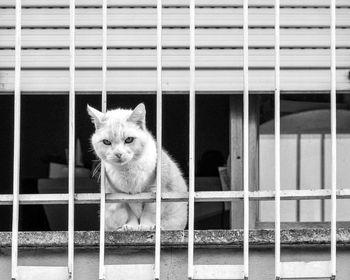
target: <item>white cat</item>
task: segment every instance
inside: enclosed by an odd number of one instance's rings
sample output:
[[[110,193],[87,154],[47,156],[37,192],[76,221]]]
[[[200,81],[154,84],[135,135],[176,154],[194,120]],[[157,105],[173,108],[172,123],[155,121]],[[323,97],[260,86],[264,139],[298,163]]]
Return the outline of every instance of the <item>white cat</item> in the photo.
[[[156,143],[153,137],[146,128],[145,123],[146,110],[144,104],[140,103],[134,110],[116,109],[103,113],[87,105],[88,112],[91,117],[96,129],[91,139],[93,147],[98,157],[103,161],[106,172],[106,193],[112,193],[119,192],[133,194],[144,192],[156,191],[156,176],[157,154]],[[105,227],[107,231],[118,230],[153,230],[155,226],[156,212],[156,203],[106,203]],[[163,149],[162,154],[162,165],[161,186],[162,192],[187,192],[187,185],[177,165]],[[187,223],[187,202],[169,202],[162,203],[161,216],[161,228],[167,230],[177,230],[184,229]]]

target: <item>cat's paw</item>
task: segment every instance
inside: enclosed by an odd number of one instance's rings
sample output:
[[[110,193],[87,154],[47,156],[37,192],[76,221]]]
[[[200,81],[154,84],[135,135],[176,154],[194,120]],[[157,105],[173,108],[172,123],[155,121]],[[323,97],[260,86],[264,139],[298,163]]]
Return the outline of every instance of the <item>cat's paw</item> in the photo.
[[[118,228],[117,230],[120,231],[138,231],[139,229],[139,225],[134,225],[124,224],[124,225]]]
[[[155,231],[156,227],[156,225],[150,225],[140,224],[139,226],[139,230],[142,231]]]

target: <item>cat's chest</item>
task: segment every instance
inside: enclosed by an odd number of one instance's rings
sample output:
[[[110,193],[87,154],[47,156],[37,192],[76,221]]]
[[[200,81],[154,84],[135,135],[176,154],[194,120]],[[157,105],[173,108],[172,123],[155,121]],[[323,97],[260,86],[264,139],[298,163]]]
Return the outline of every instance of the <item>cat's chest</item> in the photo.
[[[136,193],[143,192],[149,185],[153,183],[154,178],[153,172],[148,171],[140,168],[131,168],[124,170],[107,170],[108,181],[111,186],[111,192],[116,189],[122,192],[129,193]]]

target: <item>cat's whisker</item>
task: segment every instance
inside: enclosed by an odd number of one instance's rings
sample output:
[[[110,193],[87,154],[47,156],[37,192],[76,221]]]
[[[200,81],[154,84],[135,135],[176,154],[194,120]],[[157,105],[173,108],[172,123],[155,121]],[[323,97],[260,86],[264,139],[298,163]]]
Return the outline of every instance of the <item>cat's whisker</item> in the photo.
[[[94,177],[99,174],[100,174],[100,170],[95,170],[93,173],[93,177]]]
[[[98,174],[100,174],[101,164],[101,162],[98,162],[96,166],[93,171],[92,176],[93,177],[94,177]]]
[[[98,174],[98,170],[95,169],[92,174],[92,177],[94,177]]]

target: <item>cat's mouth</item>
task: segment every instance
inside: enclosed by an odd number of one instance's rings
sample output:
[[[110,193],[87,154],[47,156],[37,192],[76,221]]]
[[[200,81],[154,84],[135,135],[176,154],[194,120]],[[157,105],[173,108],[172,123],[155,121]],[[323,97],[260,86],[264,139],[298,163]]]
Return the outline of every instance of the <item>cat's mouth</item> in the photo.
[[[118,164],[119,165],[123,165],[127,163],[129,161],[125,159],[114,159],[114,163]]]
[[[114,157],[107,157],[105,160],[109,163],[113,165],[118,166],[124,165],[130,161],[131,160],[127,157],[120,157],[122,158]]]

